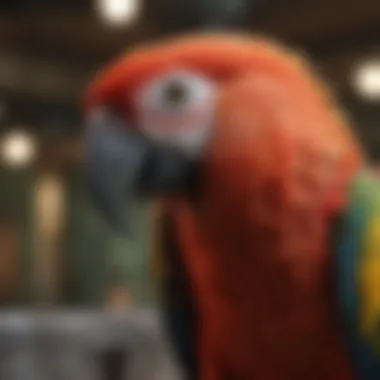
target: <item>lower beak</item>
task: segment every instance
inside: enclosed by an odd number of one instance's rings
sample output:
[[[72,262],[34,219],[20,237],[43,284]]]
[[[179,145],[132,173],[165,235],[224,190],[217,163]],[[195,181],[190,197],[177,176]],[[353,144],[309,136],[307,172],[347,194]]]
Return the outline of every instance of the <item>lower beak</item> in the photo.
[[[135,132],[121,121],[115,118],[98,120],[89,126],[85,143],[85,158],[86,172],[91,197],[95,206],[113,228],[120,232],[129,232],[131,228],[130,211],[139,195],[167,195],[186,192],[193,180],[195,171],[195,164],[177,150],[166,146],[155,145]]]

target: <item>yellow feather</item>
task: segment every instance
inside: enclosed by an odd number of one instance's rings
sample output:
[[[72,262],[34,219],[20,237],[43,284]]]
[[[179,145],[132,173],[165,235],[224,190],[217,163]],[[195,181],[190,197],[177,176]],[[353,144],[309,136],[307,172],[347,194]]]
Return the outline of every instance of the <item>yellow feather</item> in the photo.
[[[369,224],[368,228],[365,251],[361,261],[359,276],[359,284],[361,304],[360,311],[360,325],[361,331],[366,337],[370,338],[374,336],[378,327],[380,315],[380,219],[375,219]]]

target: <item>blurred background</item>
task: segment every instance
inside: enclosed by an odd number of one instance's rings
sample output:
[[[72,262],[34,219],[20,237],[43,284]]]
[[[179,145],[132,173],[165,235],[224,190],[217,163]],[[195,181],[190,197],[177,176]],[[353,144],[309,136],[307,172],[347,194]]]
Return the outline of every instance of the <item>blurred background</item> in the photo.
[[[375,165],[380,158],[380,3],[376,0],[318,0],[231,0],[0,0],[0,303],[3,309],[47,305],[51,307],[96,308],[117,304],[140,307],[154,306],[154,293],[149,276],[147,225],[148,206],[139,205],[136,217],[137,236],[134,242],[119,241],[97,216],[88,201],[80,164],[82,124],[81,117],[81,94],[96,71],[111,59],[140,42],[201,28],[205,19],[218,19],[217,8],[226,10],[231,27],[269,35],[304,52],[329,84],[356,125],[358,134]]]
[[[125,294],[120,296],[139,305],[153,302],[149,279],[147,255],[147,207],[141,206],[136,221],[140,233],[133,247],[114,238],[94,212],[87,199],[80,166],[81,112],[81,95],[96,71],[116,56],[142,41],[185,32],[200,27],[204,16],[215,4],[215,0],[0,0],[0,150],[2,167],[0,173],[0,301],[3,306],[45,304],[64,306],[96,306],[106,304],[108,298],[112,299],[113,289],[120,293],[125,286]],[[373,160],[380,158],[380,106],[380,58],[377,48],[380,38],[380,4],[377,0],[346,1],[340,0],[300,1],[296,0],[224,0],[224,5],[232,4],[230,26],[270,35],[304,52],[328,82],[357,126],[358,132]],[[245,5],[244,17],[235,10]]]
[[[380,159],[380,59],[378,47],[380,40],[380,3],[376,0],[347,1],[341,0],[302,1],[296,0],[67,0],[0,0],[0,150],[1,160],[0,183],[0,301],[3,306],[47,304],[51,305],[85,307],[105,305],[116,291],[119,297],[137,305],[151,304],[154,298],[149,279],[147,255],[147,207],[140,206],[136,221],[139,233],[134,244],[116,240],[97,217],[88,201],[80,166],[82,124],[81,119],[81,94],[96,71],[111,59],[140,42],[177,34],[200,28],[206,20],[229,18],[223,22],[248,31],[269,35],[304,52],[330,85],[357,126],[357,131],[373,160]]]

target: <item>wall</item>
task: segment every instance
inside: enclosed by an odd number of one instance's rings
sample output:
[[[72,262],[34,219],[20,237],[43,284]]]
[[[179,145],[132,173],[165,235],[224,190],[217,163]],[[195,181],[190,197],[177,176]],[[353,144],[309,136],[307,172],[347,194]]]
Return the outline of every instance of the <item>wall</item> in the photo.
[[[119,238],[112,233],[94,210],[88,198],[84,181],[84,177],[80,171],[72,171],[68,177],[67,202],[68,206],[65,236],[63,247],[63,254],[66,260],[66,282],[65,286],[66,300],[69,304],[88,306],[97,305],[104,302],[106,286],[114,281],[127,281],[130,287],[134,301],[139,305],[150,304],[152,300],[152,290],[148,268],[148,227],[147,222],[148,206],[140,205],[136,207],[135,224],[136,228],[133,241],[129,241]]]
[[[32,207],[33,197],[33,179],[34,173],[32,169],[23,169],[9,170],[2,168],[0,171],[0,213],[7,218],[9,217],[16,226],[20,236],[19,247],[21,270],[19,293],[13,301],[16,302],[28,303],[32,297],[32,290],[31,286],[33,261],[32,260],[34,252],[33,249],[33,211]]]

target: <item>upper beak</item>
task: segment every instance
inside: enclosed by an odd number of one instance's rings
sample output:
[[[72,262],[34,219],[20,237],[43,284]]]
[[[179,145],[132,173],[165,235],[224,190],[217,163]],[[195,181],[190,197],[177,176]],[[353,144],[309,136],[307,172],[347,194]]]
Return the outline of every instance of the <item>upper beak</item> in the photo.
[[[130,131],[120,120],[108,116],[93,121],[89,126],[85,142],[85,161],[90,194],[95,206],[103,215],[108,223],[117,230],[123,229],[127,222],[124,217],[124,206],[127,202],[132,200],[141,167],[148,153],[148,148],[146,143],[136,134]]]
[[[140,135],[118,118],[109,115],[90,121],[85,141],[85,163],[90,193],[95,206],[102,214],[111,226],[117,230],[124,231],[125,226],[129,230],[130,209],[139,195],[163,195],[187,191],[194,177],[195,164],[175,148],[155,144]]]

